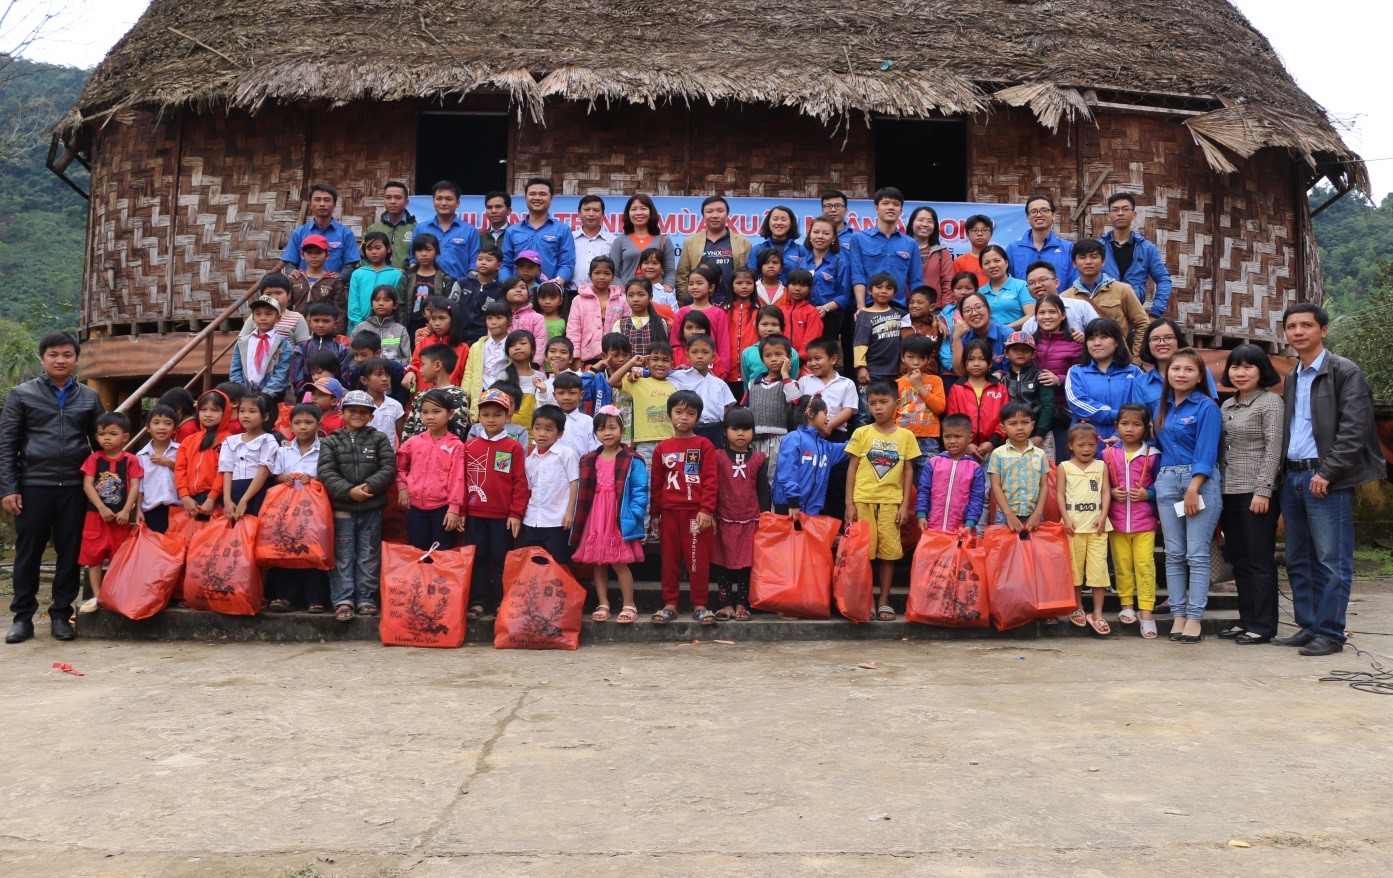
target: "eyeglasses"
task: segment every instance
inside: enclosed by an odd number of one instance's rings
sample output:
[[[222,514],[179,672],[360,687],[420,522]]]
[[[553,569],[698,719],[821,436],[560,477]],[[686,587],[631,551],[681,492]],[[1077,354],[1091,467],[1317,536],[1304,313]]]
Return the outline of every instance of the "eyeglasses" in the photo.
[[[1045,278],[1039,279],[1027,280],[1027,285],[1032,288],[1045,286],[1052,280],[1056,280],[1053,278]]]
[[[1160,343],[1175,344],[1177,341],[1177,337],[1173,336],[1156,336],[1154,335],[1150,337],[1150,343]]]
[[[985,306],[970,306],[972,307],[962,308],[961,314],[968,315],[981,313],[985,313],[987,310]]]
[[[1052,214],[1054,211],[1049,208],[1037,208],[1028,210],[1027,213],[1030,216],[1044,216]]]
[[[1135,212],[1135,209],[1127,206],[1123,206],[1119,207],[1110,208],[1110,213],[1126,213]]]

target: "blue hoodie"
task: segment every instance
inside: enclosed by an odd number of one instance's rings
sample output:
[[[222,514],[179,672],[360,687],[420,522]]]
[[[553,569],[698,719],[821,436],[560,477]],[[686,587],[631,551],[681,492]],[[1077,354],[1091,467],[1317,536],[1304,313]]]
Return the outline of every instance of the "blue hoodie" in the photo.
[[[1133,248],[1133,260],[1126,273],[1119,279],[1132,287],[1141,301],[1145,301],[1147,278],[1155,281],[1155,291],[1149,316],[1158,317],[1164,314],[1172,292],[1173,282],[1156,245],[1134,231],[1132,235]],[[1105,248],[1104,274],[1114,277],[1119,277],[1112,232],[1100,239]]]
[[[831,469],[845,459],[845,443],[833,443],[823,438],[814,427],[804,425],[783,438],[776,464],[772,498],[773,503],[785,505],[806,514],[820,514],[825,504]]]
[[[1134,365],[1123,366],[1114,361],[1104,374],[1094,362],[1069,368],[1065,382],[1065,393],[1068,406],[1076,422],[1087,421],[1097,428],[1101,441],[1116,435],[1115,424],[1120,406],[1132,400],[1133,384],[1143,373]]]

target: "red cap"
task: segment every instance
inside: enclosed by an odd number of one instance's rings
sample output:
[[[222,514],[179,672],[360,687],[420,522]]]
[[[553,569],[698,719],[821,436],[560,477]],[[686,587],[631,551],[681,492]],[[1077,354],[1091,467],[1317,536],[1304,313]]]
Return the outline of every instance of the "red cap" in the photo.
[[[313,234],[306,237],[302,243],[301,249],[311,246],[317,247],[326,252],[329,250],[329,245],[327,240],[323,235]]]

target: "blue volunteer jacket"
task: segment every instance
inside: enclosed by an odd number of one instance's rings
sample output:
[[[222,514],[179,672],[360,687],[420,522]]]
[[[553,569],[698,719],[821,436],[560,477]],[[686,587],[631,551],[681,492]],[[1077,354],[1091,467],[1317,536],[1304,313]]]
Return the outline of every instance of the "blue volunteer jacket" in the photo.
[[[1111,232],[1100,239],[1105,249],[1104,274],[1121,280],[1133,288],[1140,300],[1144,302],[1148,277],[1155,282],[1155,292],[1149,314],[1153,317],[1159,317],[1165,312],[1173,287],[1172,279],[1157,246],[1134,231],[1131,236],[1134,245],[1132,262],[1125,275],[1120,275],[1114,253]]]
[[[846,458],[845,443],[834,443],[822,438],[814,427],[802,426],[786,436],[782,442],[776,464],[772,501],[807,514],[820,514],[825,504],[831,469]]]
[[[902,309],[906,307],[907,292],[923,284],[922,264],[917,243],[910,235],[897,231],[889,237],[875,227],[853,235],[843,243],[843,248],[849,259],[852,285],[867,285],[867,299],[869,300],[869,278],[880,272],[887,272],[897,280],[897,289],[892,301]]]
[[[533,228],[525,215],[520,221],[508,227],[504,234],[502,245],[503,262],[500,277],[508,277],[515,274],[515,259],[519,253],[529,250],[536,251],[541,259],[541,272],[543,277],[570,283],[574,275],[576,256],[574,237],[571,229],[549,215],[540,228]]]
[[[790,272],[795,269],[802,268],[809,268],[810,256],[808,252],[799,242],[791,240],[785,242],[781,247],[769,238],[761,238],[753,242],[748,261],[748,267],[753,270],[757,270],[757,261],[759,254],[762,250],[771,248],[780,250],[782,258],[782,268],[780,276],[780,283],[786,283]]]
[[[1101,371],[1094,362],[1073,367],[1068,370],[1065,381],[1066,400],[1075,422],[1087,421],[1095,426],[1102,441],[1116,435],[1115,424],[1120,406],[1131,401],[1134,382],[1141,376],[1141,371],[1134,365],[1123,366],[1113,361],[1106,372]]]
[[[1021,238],[1011,242],[1006,247],[1008,258],[1010,275],[1024,281],[1029,264],[1041,260],[1048,262],[1055,268],[1060,290],[1065,290],[1072,286],[1078,275],[1072,260],[1072,243],[1057,236],[1054,232],[1050,233],[1041,249],[1037,250],[1034,244],[1031,230],[1027,229]]]
[[[809,254],[804,266],[812,272],[814,279],[810,300],[812,304],[819,307],[830,302],[836,302],[843,313],[852,309],[852,301],[849,259],[846,250],[835,253],[828,253],[821,265],[813,267],[813,255]]]

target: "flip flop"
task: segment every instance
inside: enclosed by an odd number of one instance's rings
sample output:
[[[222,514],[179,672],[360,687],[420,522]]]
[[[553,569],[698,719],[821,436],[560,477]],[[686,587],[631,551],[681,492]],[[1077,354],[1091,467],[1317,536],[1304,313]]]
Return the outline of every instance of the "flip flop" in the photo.
[[[1080,608],[1073,611],[1068,617],[1069,621],[1075,626],[1080,628],[1084,628],[1089,626],[1088,616],[1083,609]]]
[[[344,622],[352,621],[354,617],[354,610],[352,606],[348,604],[344,604],[335,607],[335,618],[337,621]]]
[[[670,608],[664,607],[652,615],[651,622],[656,625],[664,625],[673,621],[676,617],[676,611]]]
[[[750,611],[746,608],[742,606],[735,611],[732,618],[736,621],[749,621],[751,617]]]
[[[877,608],[876,615],[878,621],[895,621],[897,613],[891,605],[885,605]]]
[[[1141,635],[1144,639],[1156,639],[1158,635],[1156,621],[1143,619],[1139,620]]]
[[[1134,624],[1139,620],[1134,609],[1130,607],[1124,607],[1119,613],[1118,619],[1119,623],[1126,625]]]
[[[1111,633],[1111,628],[1108,622],[1104,619],[1100,617],[1096,618],[1092,616],[1087,616],[1087,620],[1090,627],[1099,635],[1107,635]]]

